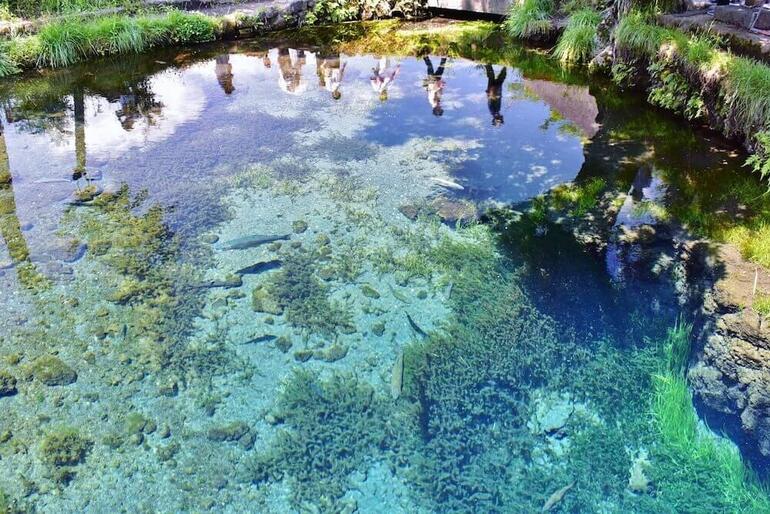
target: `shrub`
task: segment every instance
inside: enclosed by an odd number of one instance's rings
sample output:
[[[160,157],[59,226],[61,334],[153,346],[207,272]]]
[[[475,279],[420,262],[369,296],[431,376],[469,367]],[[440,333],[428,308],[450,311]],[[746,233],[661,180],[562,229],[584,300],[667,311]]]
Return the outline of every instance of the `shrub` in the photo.
[[[567,25],[554,50],[554,55],[563,62],[586,62],[591,58],[596,46],[597,28],[601,20],[601,16],[595,10],[588,8],[577,10],[569,18]]]
[[[197,13],[186,13],[179,11],[172,11],[162,22],[162,26],[164,26],[171,42],[176,44],[191,43],[198,43],[212,41],[216,38],[217,23],[211,18]]]

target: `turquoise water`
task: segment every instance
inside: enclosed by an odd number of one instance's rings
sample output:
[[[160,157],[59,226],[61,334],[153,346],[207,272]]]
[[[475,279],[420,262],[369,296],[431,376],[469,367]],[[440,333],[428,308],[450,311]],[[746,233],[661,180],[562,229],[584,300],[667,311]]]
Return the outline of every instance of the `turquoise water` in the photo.
[[[720,481],[725,469],[666,438],[653,399],[661,396],[667,349],[678,336],[667,335],[684,311],[670,248],[650,252],[612,237],[621,227],[663,224],[659,210],[690,201],[677,182],[695,174],[705,183],[740,171],[741,153],[709,133],[698,132],[642,105],[634,95],[560,71],[543,54],[520,49],[491,63],[441,57],[350,55],[310,43],[279,47],[243,42],[99,63],[4,84],[3,165],[13,179],[2,184],[0,267],[0,385],[0,490],[8,506],[32,512],[525,512],[725,512],[738,508],[763,509]],[[568,220],[614,204],[618,220],[594,232],[594,243],[575,236],[583,229],[538,214],[539,195],[571,181],[613,191],[584,204],[556,206]],[[737,450],[700,423],[698,442],[734,458]],[[643,195],[622,195],[635,184]]]

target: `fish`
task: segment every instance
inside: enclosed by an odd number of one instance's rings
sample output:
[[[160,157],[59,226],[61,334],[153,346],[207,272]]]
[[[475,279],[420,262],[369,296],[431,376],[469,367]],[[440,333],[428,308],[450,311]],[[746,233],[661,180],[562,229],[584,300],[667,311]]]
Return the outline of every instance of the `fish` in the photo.
[[[242,268],[235,272],[236,275],[259,274],[271,270],[276,269],[282,266],[282,261],[276,259],[274,260],[264,261],[253,264],[249,266]]]
[[[568,491],[573,488],[576,482],[574,481],[566,486],[554,492],[547,500],[543,506],[542,512],[546,512],[550,510],[557,504],[561,501]]]
[[[406,313],[406,316],[409,323],[412,329],[419,335],[423,337],[427,337],[427,333],[424,330],[420,328],[409,314],[410,313]]]
[[[238,250],[251,248],[279,240],[287,240],[290,236],[289,234],[269,235],[254,234],[227,241],[220,246],[220,250]]]
[[[190,285],[185,288],[187,290],[194,290],[214,288],[223,288],[227,289],[242,286],[242,278],[236,275],[230,278],[220,279],[214,279],[199,283]]]
[[[404,361],[403,351],[398,356],[395,362],[392,370],[391,385],[391,396],[393,400],[397,400],[400,396],[403,389]]]
[[[451,298],[451,294],[455,283],[451,282],[446,287],[444,295],[446,300],[448,300]]]
[[[464,190],[464,187],[458,183],[451,180],[438,177],[431,177],[431,179],[437,184],[441,186],[449,189],[460,190]]]
[[[244,345],[255,344],[260,343],[269,342],[277,339],[277,336],[270,334],[259,336],[249,340],[240,344]]]

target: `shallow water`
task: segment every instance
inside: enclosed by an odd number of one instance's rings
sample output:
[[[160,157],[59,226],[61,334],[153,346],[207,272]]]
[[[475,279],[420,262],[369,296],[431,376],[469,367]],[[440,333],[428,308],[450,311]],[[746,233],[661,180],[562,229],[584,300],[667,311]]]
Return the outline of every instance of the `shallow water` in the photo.
[[[740,152],[709,132],[694,130],[642,104],[637,96],[559,69],[543,53],[516,48],[479,63],[461,49],[441,67],[442,57],[349,55],[311,40],[287,46],[243,42],[108,61],[4,84],[3,161],[13,180],[2,186],[0,369],[17,379],[0,399],[0,491],[22,509],[51,512],[538,512],[551,501],[556,512],[723,512],[709,464],[700,475],[674,475],[677,453],[660,440],[650,407],[667,331],[682,313],[671,255],[647,251],[615,240],[589,252],[567,229],[529,214],[533,199],[563,183],[596,181],[619,192],[636,188],[619,206],[618,225],[656,224],[656,206],[675,214],[693,204],[693,182],[699,190],[697,205],[716,212],[723,199],[712,185],[743,181]],[[630,485],[639,474],[649,483]]]

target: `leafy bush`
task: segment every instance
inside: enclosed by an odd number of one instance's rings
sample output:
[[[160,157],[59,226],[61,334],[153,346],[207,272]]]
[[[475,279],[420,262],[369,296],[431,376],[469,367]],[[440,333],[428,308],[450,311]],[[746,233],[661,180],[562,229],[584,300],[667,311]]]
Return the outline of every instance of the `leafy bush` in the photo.
[[[554,51],[555,56],[563,62],[586,62],[591,58],[596,46],[597,28],[602,19],[599,13],[589,8],[576,11],[570,16],[564,32],[559,39]]]
[[[328,23],[337,23],[355,20],[359,14],[359,6],[357,2],[349,0],[319,0],[314,6],[312,10],[307,13],[305,20],[307,24]]]
[[[553,4],[551,0],[522,0],[513,2],[504,23],[508,34],[516,38],[527,38],[541,36],[545,35],[552,30],[551,14],[553,10]]]
[[[195,13],[187,13],[179,11],[172,11],[162,22],[170,41],[175,44],[198,43],[212,41],[216,38],[216,22],[211,18],[201,14]]]

